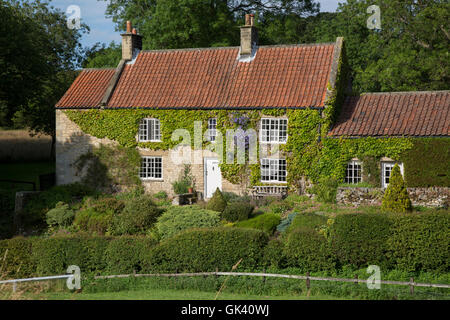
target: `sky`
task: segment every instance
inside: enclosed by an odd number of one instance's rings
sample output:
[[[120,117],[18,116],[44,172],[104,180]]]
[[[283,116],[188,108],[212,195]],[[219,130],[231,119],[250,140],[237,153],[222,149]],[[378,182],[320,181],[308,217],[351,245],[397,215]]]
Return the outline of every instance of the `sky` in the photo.
[[[111,19],[107,19],[105,16],[105,12],[107,4],[107,1],[85,0],[52,0],[50,4],[66,13],[70,5],[77,5],[80,9],[81,21],[90,27],[90,33],[84,35],[81,42],[83,46],[91,46],[97,42],[102,42],[108,44],[112,41],[119,43],[121,42],[120,34],[114,30],[114,24]],[[337,8],[339,2],[344,0],[319,0],[321,7],[321,11],[328,12],[334,12]],[[70,11],[68,15],[73,14]]]

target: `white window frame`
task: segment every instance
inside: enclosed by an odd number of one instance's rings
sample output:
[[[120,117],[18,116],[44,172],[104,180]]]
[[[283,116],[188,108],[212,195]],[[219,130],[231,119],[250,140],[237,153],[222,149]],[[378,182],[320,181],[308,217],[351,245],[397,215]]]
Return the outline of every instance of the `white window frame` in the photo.
[[[161,127],[160,120],[155,118],[146,118],[142,119],[139,125],[138,136],[138,141],[141,142],[161,142]],[[149,128],[152,127],[153,129],[153,139],[149,139],[150,135],[150,131]],[[152,126],[149,124],[153,123],[153,125]]]
[[[288,172],[287,169],[287,163],[286,159],[282,159],[262,158],[260,161],[261,168],[260,169],[261,179],[260,181],[264,183],[281,183],[286,184],[287,182],[287,176]],[[284,161],[285,170],[284,181],[280,179],[280,161]],[[268,175],[269,179],[264,180],[263,177]],[[264,168],[265,166],[267,167],[267,162],[268,164],[268,168]],[[272,176],[277,178],[271,179]],[[264,175],[264,170],[266,170],[266,171]]]
[[[209,118],[208,121],[208,131],[207,140],[212,143],[214,143],[216,142],[217,132],[217,118]],[[214,124],[211,122],[214,121]]]
[[[288,118],[261,118],[260,125],[260,143],[265,144],[286,144],[288,139]],[[280,132],[285,131],[285,139],[280,141]],[[279,124],[284,121],[285,130],[280,130],[281,125]]]
[[[394,161],[382,161],[381,164],[381,184],[382,188],[387,188],[389,184],[390,183],[386,183],[386,179],[390,177],[392,170],[396,163],[397,164],[398,164],[400,169],[401,175],[404,176],[404,174],[403,163],[399,163]],[[386,172],[389,167],[389,177],[386,176]]]
[[[352,160],[347,163],[347,164],[345,176],[344,181],[344,183],[351,184],[357,184],[362,182],[363,181],[362,172],[363,168],[362,167],[362,162],[358,160]],[[359,176],[356,176],[353,174],[359,170],[355,168],[355,166],[359,166],[360,167],[359,172]],[[352,173],[351,176],[348,176],[349,169]],[[349,166],[353,166],[350,169]],[[358,179],[360,180],[355,182],[355,180],[359,180]]]
[[[164,169],[163,162],[163,157],[159,156],[143,156],[142,158],[141,156],[141,161],[139,173],[139,177],[141,180],[148,181],[162,181],[164,177],[163,174],[163,167]],[[147,168],[147,176],[142,177],[142,169],[144,168],[143,163],[151,159],[160,159],[161,167],[161,177],[155,177],[156,170],[156,166],[153,170],[153,176],[148,176],[149,171],[152,171]],[[149,165],[147,162],[147,166]]]

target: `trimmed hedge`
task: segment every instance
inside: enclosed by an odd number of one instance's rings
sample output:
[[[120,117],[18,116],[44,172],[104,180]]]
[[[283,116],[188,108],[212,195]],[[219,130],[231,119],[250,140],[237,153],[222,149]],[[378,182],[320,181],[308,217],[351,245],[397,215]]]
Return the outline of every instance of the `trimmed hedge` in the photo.
[[[315,230],[308,228],[301,227],[294,230],[288,236],[284,250],[284,254],[286,258],[288,266],[301,268],[304,272],[316,271],[335,270],[335,258],[333,255],[328,242],[326,238]]]
[[[221,213],[222,218],[230,222],[233,222],[247,220],[248,218],[252,213],[254,209],[254,207],[251,203],[244,202],[238,201],[240,202],[234,202],[228,203],[228,204],[222,214]]]
[[[350,265],[357,268],[361,268],[373,264],[383,267],[387,267],[388,261],[386,255],[388,250],[387,241],[392,231],[392,222],[386,214],[371,214],[355,213],[353,214],[343,214],[336,217],[331,227],[330,233],[332,248],[334,253],[337,257],[340,265]]]
[[[150,251],[145,263],[144,271],[149,272],[200,272],[215,271],[217,267],[220,271],[229,270],[241,259],[240,268],[257,269],[262,261],[264,247],[267,245],[268,239],[267,233],[253,229],[229,228],[223,227],[222,228],[206,229],[192,229],[177,235],[162,242]]]
[[[18,237],[7,240],[0,240],[0,265],[1,271],[0,276],[3,275],[8,278],[20,278],[34,275],[36,267],[31,258],[32,242],[31,238]],[[6,257],[5,261],[2,260]]]
[[[449,272],[450,268],[450,213],[440,211],[428,213],[417,213],[405,215],[396,215],[391,219],[393,222],[393,231],[388,240],[389,256],[396,265],[398,269],[408,271],[426,271]]]
[[[234,225],[237,227],[246,228],[250,228],[262,230],[270,234],[273,234],[276,228],[279,224],[281,219],[278,215],[271,213],[264,213],[266,214],[259,215],[255,217],[248,220],[242,221],[239,222]]]
[[[303,227],[312,229],[317,230],[321,227],[327,224],[327,222],[328,218],[325,216],[310,212],[306,212],[304,213],[300,213],[296,214],[287,230],[289,232],[299,227]]]

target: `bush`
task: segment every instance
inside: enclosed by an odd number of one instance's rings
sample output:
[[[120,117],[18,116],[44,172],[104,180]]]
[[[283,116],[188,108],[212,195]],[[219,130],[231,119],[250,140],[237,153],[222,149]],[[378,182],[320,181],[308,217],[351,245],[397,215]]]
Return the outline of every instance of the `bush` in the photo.
[[[74,225],[79,230],[93,233],[102,234],[106,234],[111,228],[114,215],[113,211],[99,212],[93,208],[89,208],[87,209],[78,211],[75,216]]]
[[[308,229],[318,230],[323,226],[327,224],[327,217],[314,213],[310,212],[307,212],[303,213],[299,213],[296,215],[288,229],[288,232],[299,227],[310,228]]]
[[[335,203],[336,201],[337,188],[339,183],[337,179],[333,177],[323,177],[319,179],[319,180],[311,189],[310,191],[317,196],[317,200],[321,202],[330,203]]]
[[[156,193],[152,196],[155,198],[161,200],[167,200],[168,198],[168,196],[166,192],[165,191],[161,191]]]
[[[248,218],[252,213],[254,209],[254,206],[249,203],[245,202],[230,202],[226,207],[222,214],[222,218],[230,222],[241,221],[248,219]]]
[[[289,234],[284,251],[288,266],[301,268],[304,272],[333,270],[335,267],[335,259],[326,238],[313,229],[301,227],[294,230]]]
[[[49,226],[54,227],[65,227],[69,226],[72,222],[74,218],[74,212],[69,207],[69,205],[62,202],[58,202],[55,207],[46,213],[46,221]]]
[[[218,226],[220,223],[220,218],[219,213],[215,211],[202,209],[197,206],[175,206],[169,208],[166,212],[159,217],[155,225],[155,229],[158,236],[163,239],[171,237],[189,228],[212,227]]]
[[[310,200],[311,199],[307,196],[303,195],[291,194],[289,194],[284,200],[285,203],[291,208],[292,208],[296,205],[303,203]]]
[[[330,234],[333,250],[337,257],[341,265],[349,265],[358,268],[366,267],[372,264],[378,265],[381,267],[387,267],[389,262],[386,256],[388,250],[387,245],[387,240],[391,233],[391,227],[392,223],[386,214],[370,214],[356,213],[354,214],[341,214],[336,217],[330,229]]]
[[[433,212],[427,213],[396,215],[392,217],[393,224],[392,229],[392,235],[388,238],[389,257],[396,263],[399,270],[412,271],[423,270],[421,271],[449,272],[449,268],[450,258],[449,254],[450,242],[450,214],[447,212]]]
[[[280,269],[285,268],[287,263],[286,258],[284,254],[284,249],[285,245],[284,242],[279,239],[270,240],[264,250],[264,254],[263,263],[264,266],[270,268],[275,268]]]
[[[125,201],[112,197],[100,197],[102,198],[95,199],[89,198],[82,207],[91,208],[94,210],[99,213],[113,213],[118,214],[122,212],[125,206]]]
[[[144,259],[152,247],[156,245],[157,241],[148,237],[137,237],[123,236],[110,241],[105,253],[106,272],[113,274],[129,274],[135,271],[140,272]]]
[[[208,202],[206,207],[209,211],[210,210],[216,211],[222,213],[225,209],[227,205],[227,203],[224,198],[219,188],[217,188],[212,197]]]
[[[280,215],[280,216],[285,214],[288,211],[292,209],[292,207],[289,203],[282,201],[273,201],[269,206],[269,210],[274,214]]]
[[[29,238],[18,237],[7,240],[0,240],[0,277],[4,276],[8,278],[20,278],[33,276],[35,273],[35,265],[31,259],[32,245],[32,240]]]
[[[204,229],[192,229],[179,234],[162,242],[151,250],[148,256],[145,260],[145,272],[206,272],[215,271],[217,267],[221,271],[229,271],[239,261],[242,259],[239,268],[257,269],[262,261],[264,248],[268,241],[268,237],[266,233],[258,230],[222,227],[224,228]]]
[[[240,198],[239,195],[236,194],[232,192],[222,192],[222,194],[224,198],[227,203],[234,201]]]
[[[191,165],[187,164],[185,164],[183,170],[180,175],[180,176],[177,181],[173,182],[172,184],[175,194],[183,194],[188,193],[188,189],[191,187],[194,188],[194,183],[195,185],[194,178],[191,172]]]
[[[122,213],[114,216],[110,231],[112,235],[124,235],[145,234],[147,230],[151,228],[162,213],[162,210],[156,207],[151,198],[145,195],[143,195],[135,199],[127,201]]]
[[[251,219],[244,221],[239,222],[234,226],[244,228],[250,228],[262,230],[272,235],[276,228],[279,224],[281,219],[278,215],[271,213],[264,213],[266,214],[259,215]]]
[[[406,188],[406,185],[401,174],[398,164],[395,164],[391,173],[388,186],[383,197],[382,204],[382,210],[401,213],[411,211],[412,207],[408,192]]]

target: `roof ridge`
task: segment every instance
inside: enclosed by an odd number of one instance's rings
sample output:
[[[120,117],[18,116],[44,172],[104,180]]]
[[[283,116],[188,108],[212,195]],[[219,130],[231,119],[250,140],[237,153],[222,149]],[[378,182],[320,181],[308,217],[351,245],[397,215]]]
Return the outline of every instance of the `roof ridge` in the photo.
[[[89,71],[104,70],[114,70],[117,68],[113,67],[110,67],[106,68],[82,68],[81,71]]]
[[[223,50],[227,49],[229,50],[233,49],[237,49],[240,47],[238,46],[230,46],[228,47],[211,47],[189,48],[166,49],[143,50],[140,52],[142,53],[159,52],[167,52],[188,51],[196,51],[219,50]],[[258,46],[258,48],[272,48],[297,47],[311,47],[325,45],[334,45],[337,43],[333,42],[324,42],[322,43],[297,44],[286,44],[266,45]]]
[[[391,95],[410,94],[416,94],[443,93],[450,93],[450,90],[429,90],[425,91],[408,91],[388,92],[366,92],[362,93],[358,96],[359,95],[351,96],[347,96],[350,97],[359,97],[365,95]]]

